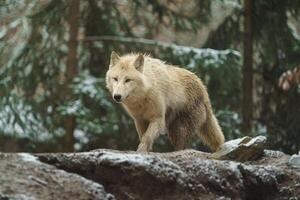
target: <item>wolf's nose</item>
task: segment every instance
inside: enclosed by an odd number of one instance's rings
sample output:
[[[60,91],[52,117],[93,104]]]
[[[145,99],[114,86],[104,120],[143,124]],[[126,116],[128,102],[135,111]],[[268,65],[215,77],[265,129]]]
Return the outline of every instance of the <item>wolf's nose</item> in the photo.
[[[115,101],[120,102],[121,100],[121,98],[122,96],[118,94],[115,94],[113,97]]]

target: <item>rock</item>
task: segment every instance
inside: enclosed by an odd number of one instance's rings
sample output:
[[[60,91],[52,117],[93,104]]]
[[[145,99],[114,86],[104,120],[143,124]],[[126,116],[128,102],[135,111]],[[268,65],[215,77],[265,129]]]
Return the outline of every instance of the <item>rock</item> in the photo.
[[[292,165],[291,166],[296,168],[300,168],[300,155],[295,155],[297,154],[293,155],[292,154],[291,158],[290,158],[288,163],[290,164],[288,165]]]
[[[143,154],[138,154],[134,152],[127,153],[115,151],[100,150],[86,153],[68,154],[38,155],[41,161],[57,165],[60,168],[70,172],[79,174],[87,178],[105,185],[105,189],[116,195],[117,199],[190,199],[194,197],[190,194],[192,191],[187,184],[189,184],[187,174],[181,170],[180,166],[172,162],[153,155]],[[202,186],[193,185],[192,187],[197,188]],[[208,196],[201,194],[203,198]]]
[[[211,155],[211,158],[219,160],[233,160],[242,162],[256,159],[259,157],[263,154],[266,143],[266,137],[262,136],[258,136],[254,138],[252,138],[247,136],[245,137],[229,141],[223,144],[219,149],[219,150]]]
[[[288,164],[291,157],[281,152],[265,150],[261,158],[243,163],[234,161],[210,159],[211,154],[193,150],[187,150],[169,153],[146,153],[128,152],[100,149],[91,152],[75,153],[43,154],[0,154],[0,199],[47,199],[116,199],[145,200],[152,199],[161,200],[228,199],[268,199],[272,200],[295,199],[300,196],[300,168],[294,168]],[[237,144],[248,141],[242,138]]]
[[[48,163],[66,171],[78,174],[103,185],[106,191],[113,194],[118,199],[147,199],[167,200],[180,199],[184,200],[195,199],[287,199],[300,196],[300,187],[298,186],[300,178],[300,170],[290,170],[287,164],[289,156],[275,152],[267,151],[265,156],[257,160],[245,163],[223,160],[213,160],[209,158],[210,154],[192,150],[187,150],[170,153],[147,153],[141,154],[134,152],[124,152],[108,150],[98,150],[90,152],[71,154],[41,154],[37,155],[41,161]],[[281,161],[276,162],[277,158]]]
[[[40,200],[67,199],[76,199],[80,200],[93,199],[114,199],[113,195],[106,193],[103,187],[98,183],[89,180],[81,176],[60,170],[53,166],[48,165],[39,161],[35,156],[26,153],[14,154],[4,154],[0,153],[0,200],[35,200],[42,199]]]

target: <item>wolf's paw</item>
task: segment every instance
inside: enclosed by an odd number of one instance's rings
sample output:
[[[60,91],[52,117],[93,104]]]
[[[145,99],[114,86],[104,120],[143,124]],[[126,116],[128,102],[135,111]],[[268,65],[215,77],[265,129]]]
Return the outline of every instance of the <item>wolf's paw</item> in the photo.
[[[144,143],[140,143],[138,147],[137,152],[146,152],[150,151],[150,149],[148,145]]]

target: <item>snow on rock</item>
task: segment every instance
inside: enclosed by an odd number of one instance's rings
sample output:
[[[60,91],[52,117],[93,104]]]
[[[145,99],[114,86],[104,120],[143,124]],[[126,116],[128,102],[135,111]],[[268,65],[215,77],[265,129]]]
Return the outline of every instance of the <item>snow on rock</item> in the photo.
[[[36,156],[34,156],[28,153],[19,153],[18,155],[21,157],[19,158],[23,160],[23,161],[35,163],[40,163]]]

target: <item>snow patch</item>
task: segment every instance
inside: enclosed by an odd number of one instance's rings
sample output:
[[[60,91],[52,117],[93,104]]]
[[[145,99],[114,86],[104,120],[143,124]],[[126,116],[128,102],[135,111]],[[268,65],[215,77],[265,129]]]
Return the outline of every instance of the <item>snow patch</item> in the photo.
[[[153,158],[154,157],[152,157],[148,155],[130,154],[124,154],[118,153],[108,152],[101,157],[104,160],[108,160],[113,161],[117,163],[131,162],[132,163],[138,165],[150,165]]]
[[[23,161],[36,163],[40,163],[40,162],[37,157],[34,156],[28,153],[20,153],[18,154]]]

